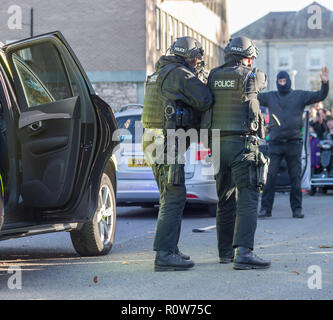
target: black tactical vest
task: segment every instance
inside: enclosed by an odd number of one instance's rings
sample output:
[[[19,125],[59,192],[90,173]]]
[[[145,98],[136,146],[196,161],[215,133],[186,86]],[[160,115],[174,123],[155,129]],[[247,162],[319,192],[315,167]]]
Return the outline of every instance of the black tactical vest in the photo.
[[[165,113],[164,112],[167,100],[164,97],[162,93],[162,86],[164,81],[169,73],[173,70],[183,65],[176,63],[172,63],[167,65],[147,78],[145,90],[144,104],[142,116],[142,122],[144,128],[156,129],[160,129],[164,128]]]
[[[254,77],[253,69],[241,66],[233,66],[231,67],[222,67],[215,70],[212,75],[210,83],[210,87],[214,95],[215,103],[213,107],[212,122],[212,129],[220,129],[222,135],[235,134],[246,134],[250,133],[249,122],[249,104],[246,89],[249,77]]]

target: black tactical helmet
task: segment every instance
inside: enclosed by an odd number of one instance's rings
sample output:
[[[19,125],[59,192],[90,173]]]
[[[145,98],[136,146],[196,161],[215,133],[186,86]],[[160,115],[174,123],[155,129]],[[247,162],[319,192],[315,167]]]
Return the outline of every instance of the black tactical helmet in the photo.
[[[170,49],[170,53],[176,55],[180,56],[186,59],[192,59],[197,58],[201,60],[203,56],[204,52],[204,51],[199,41],[191,37],[182,37],[178,39],[171,45]]]
[[[230,41],[225,49],[225,59],[232,55],[240,56],[246,58],[256,58],[258,55],[259,51],[258,49],[253,42],[253,41],[246,37],[241,36],[233,39],[230,39]]]

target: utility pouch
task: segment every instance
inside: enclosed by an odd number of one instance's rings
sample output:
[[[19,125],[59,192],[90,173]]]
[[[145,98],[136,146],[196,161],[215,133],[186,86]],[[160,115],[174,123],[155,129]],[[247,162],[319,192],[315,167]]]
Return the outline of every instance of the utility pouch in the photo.
[[[185,179],[184,166],[185,165],[176,163],[177,164],[173,164],[169,165],[168,178],[168,184],[171,185],[177,186],[184,185],[185,183]]]
[[[257,152],[258,146],[259,146],[258,139],[256,136],[247,136],[245,140],[245,152],[248,153],[253,152]]]
[[[194,118],[194,116],[192,108],[188,106],[183,103],[177,103],[176,112],[176,121],[177,127],[182,128],[189,128],[193,126]]]

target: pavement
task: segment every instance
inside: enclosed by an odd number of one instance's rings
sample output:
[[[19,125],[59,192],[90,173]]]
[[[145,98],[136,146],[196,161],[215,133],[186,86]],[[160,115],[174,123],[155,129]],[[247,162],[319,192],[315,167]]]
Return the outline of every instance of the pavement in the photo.
[[[72,299],[153,300],[169,299],[178,300],[291,300],[333,300],[333,192],[326,195],[304,196],[304,208],[305,220],[292,219],[288,195],[277,194],[272,218],[258,221],[255,250],[256,254],[273,262],[269,270],[234,271],[231,265],[220,265],[218,261],[215,229],[202,233],[193,233],[192,229],[215,225],[215,220],[203,212],[192,210],[184,214],[180,244],[180,248],[184,253],[189,254],[196,264],[195,269],[188,271],[154,273],[153,268],[154,253],[152,248],[156,219],[156,211],[138,208],[118,208],[116,241],[111,253],[105,257],[83,258],[79,257],[72,247],[68,233],[57,233],[0,242],[0,300],[13,299]],[[12,271],[19,267],[22,272]]]

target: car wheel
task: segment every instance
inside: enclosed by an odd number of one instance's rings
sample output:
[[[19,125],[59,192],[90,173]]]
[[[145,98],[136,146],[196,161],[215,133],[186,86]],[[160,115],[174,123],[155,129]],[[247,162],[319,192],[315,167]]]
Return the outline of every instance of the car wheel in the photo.
[[[116,204],[114,188],[108,175],[103,173],[99,190],[98,207],[91,222],[86,222],[80,230],[71,231],[71,240],[76,251],[82,256],[99,256],[108,254],[112,248],[114,241],[116,225]]]
[[[214,217],[216,217],[217,204],[212,204],[214,205],[210,205],[209,204],[208,209],[209,216]]]

